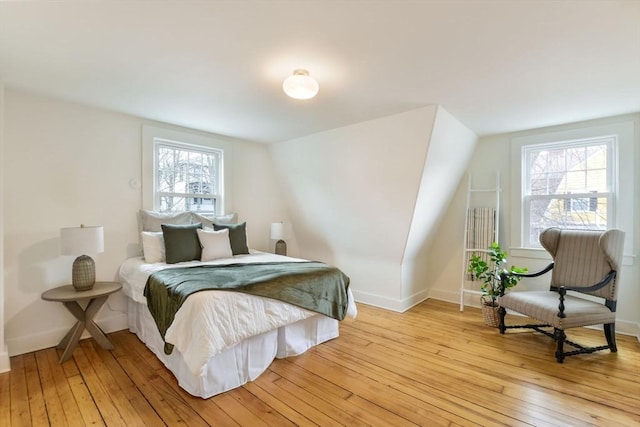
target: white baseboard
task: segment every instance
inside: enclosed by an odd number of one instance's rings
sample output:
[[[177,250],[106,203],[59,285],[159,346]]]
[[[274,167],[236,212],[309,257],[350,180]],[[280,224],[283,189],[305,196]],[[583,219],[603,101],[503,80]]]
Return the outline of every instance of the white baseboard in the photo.
[[[5,345],[0,346],[0,373],[2,373],[10,371],[10,362],[8,350],[6,343]]]
[[[9,356],[13,356],[48,348],[57,346],[59,342],[73,325],[73,322],[66,328],[58,328],[38,333],[7,340],[7,346],[9,349]],[[128,324],[127,315],[123,313],[116,313],[106,318],[97,319],[97,322],[102,330],[106,333],[114,332],[119,330],[128,329]],[[81,339],[89,338],[90,335],[86,330],[81,337]],[[0,368],[1,366],[1,353],[0,355]]]
[[[633,322],[623,320],[619,319],[616,319],[616,333],[620,333],[626,335],[636,336],[640,342],[640,324]]]
[[[429,299],[436,299],[436,300],[459,304],[460,300],[459,292],[455,291],[446,290],[438,289],[433,289],[429,291],[428,296]],[[464,299],[473,297],[470,295]],[[472,303],[468,305],[473,305]],[[477,297],[473,296],[474,297],[477,299]],[[468,302],[471,303],[471,301]]]
[[[395,299],[366,292],[351,289],[356,301],[365,304],[370,305],[392,311],[399,312],[404,312],[428,298],[428,291],[426,290],[421,291],[403,299]]]

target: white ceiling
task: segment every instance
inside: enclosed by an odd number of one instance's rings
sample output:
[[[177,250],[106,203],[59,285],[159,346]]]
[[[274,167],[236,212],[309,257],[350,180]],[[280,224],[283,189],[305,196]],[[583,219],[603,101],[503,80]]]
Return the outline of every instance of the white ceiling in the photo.
[[[150,1],[0,2],[0,77],[8,88],[16,88],[192,128],[262,142],[280,141],[438,103],[480,136],[640,111],[640,1],[358,1],[352,0],[244,1]],[[280,83],[296,68],[307,68],[320,84],[320,94],[311,101],[297,101],[284,96]]]

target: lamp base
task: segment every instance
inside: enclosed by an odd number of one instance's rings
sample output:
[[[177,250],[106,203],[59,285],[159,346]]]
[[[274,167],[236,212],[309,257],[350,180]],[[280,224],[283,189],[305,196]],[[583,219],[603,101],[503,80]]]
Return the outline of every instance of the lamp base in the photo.
[[[275,254],[287,256],[287,246],[285,241],[283,240],[278,240],[275,245]]]
[[[75,259],[72,269],[72,284],[76,291],[83,291],[91,289],[95,283],[95,263],[93,259],[86,255],[81,255]]]

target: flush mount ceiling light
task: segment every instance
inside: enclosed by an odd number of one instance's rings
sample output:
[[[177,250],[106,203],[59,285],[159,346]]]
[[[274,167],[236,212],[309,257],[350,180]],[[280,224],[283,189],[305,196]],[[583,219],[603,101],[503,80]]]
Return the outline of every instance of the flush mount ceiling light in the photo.
[[[282,87],[285,93],[290,97],[297,99],[309,99],[314,97],[319,91],[319,86],[316,80],[310,76],[308,71],[303,69],[295,69],[293,75],[284,80]]]

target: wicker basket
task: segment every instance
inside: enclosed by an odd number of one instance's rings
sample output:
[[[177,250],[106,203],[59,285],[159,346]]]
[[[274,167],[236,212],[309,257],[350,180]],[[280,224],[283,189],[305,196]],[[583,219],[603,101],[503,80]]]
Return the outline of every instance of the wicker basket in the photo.
[[[490,299],[481,298],[481,308],[484,321],[486,325],[491,327],[498,328],[500,323],[499,306],[494,304]]]

